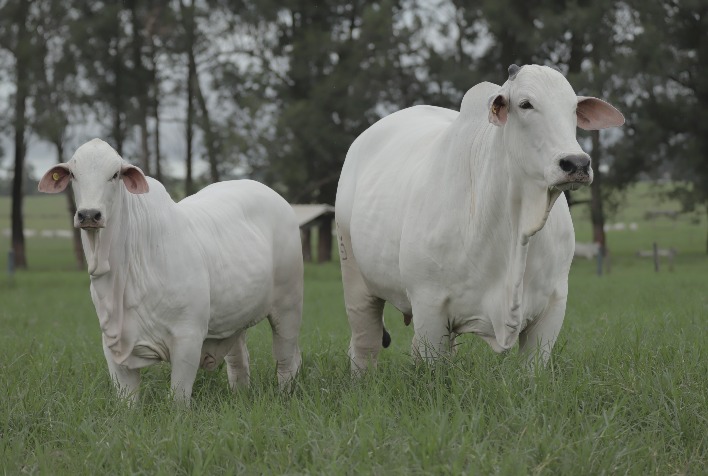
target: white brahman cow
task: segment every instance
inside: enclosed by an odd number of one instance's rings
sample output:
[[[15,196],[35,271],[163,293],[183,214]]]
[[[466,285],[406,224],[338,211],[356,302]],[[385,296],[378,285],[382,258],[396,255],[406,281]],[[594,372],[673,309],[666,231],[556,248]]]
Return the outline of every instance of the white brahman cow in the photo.
[[[171,386],[175,399],[188,404],[198,368],[215,369],[225,358],[229,383],[233,390],[249,384],[249,357],[245,340],[246,330],[268,316],[273,334],[273,348],[280,386],[286,386],[298,371],[301,361],[298,339],[302,311],[303,269],[299,228],[292,209],[284,199],[265,185],[247,180],[216,183],[177,203],[172,200],[161,183],[143,174],[141,170],[125,162],[114,149],[102,140],[94,139],[80,147],[69,161],[52,167],[42,178],[38,187],[41,192],[58,193],[72,183],[77,209],[73,224],[80,229],[91,282],[90,289],[103,335],[103,347],[110,373],[119,393],[136,401],[141,368],[162,361],[171,361]]]
[[[607,103],[593,97],[578,97],[562,74],[548,67],[511,65],[508,80],[501,86],[485,82],[473,87],[464,95],[460,112],[431,106],[415,106],[389,115],[366,130],[351,145],[342,170],[336,198],[336,217],[346,309],[352,333],[349,352],[354,373],[375,362],[381,348],[390,338],[383,325],[382,312],[386,300],[403,312],[405,322],[414,324],[413,354],[428,361],[450,350],[457,334],[474,333],[484,338],[497,353],[509,349],[519,340],[521,349],[534,363],[537,355],[545,362],[560,330],[564,316],[568,291],[567,278],[573,255],[574,231],[563,191],[592,183],[590,159],[576,141],[576,126],[589,130],[619,126],[625,121],[621,113]]]

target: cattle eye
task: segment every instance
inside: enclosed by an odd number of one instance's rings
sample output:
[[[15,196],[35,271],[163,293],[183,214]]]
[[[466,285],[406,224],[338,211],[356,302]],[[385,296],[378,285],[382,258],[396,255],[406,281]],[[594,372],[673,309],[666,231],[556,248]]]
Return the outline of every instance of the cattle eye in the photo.
[[[69,172],[70,178],[73,180],[75,178],[73,172]]]
[[[533,105],[527,100],[525,100],[521,102],[519,106],[522,109],[534,109]]]
[[[111,180],[116,180],[118,177],[119,173],[117,172],[112,176]]]

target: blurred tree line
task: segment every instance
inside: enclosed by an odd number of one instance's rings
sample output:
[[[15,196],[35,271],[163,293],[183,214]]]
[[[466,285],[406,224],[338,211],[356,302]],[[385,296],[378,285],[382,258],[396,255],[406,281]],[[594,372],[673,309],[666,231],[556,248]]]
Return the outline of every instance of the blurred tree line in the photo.
[[[245,176],[268,183],[292,202],[333,202],[339,174],[347,149],[356,136],[379,118],[398,109],[422,103],[457,109],[465,91],[482,80],[504,83],[508,64],[540,63],[560,68],[580,95],[593,95],[613,102],[629,119],[623,130],[592,132],[580,139],[596,165],[609,164],[609,174],[596,173],[591,202],[594,240],[605,246],[603,197],[641,177],[670,172],[686,210],[708,202],[708,82],[703,65],[708,64],[708,4],[703,0],[479,0],[347,0],[125,0],[118,2],[83,0],[0,0],[0,81],[11,89],[0,126],[13,140],[13,150],[4,151],[12,161],[12,241],[18,268],[26,267],[22,218],[22,195],[27,192],[25,154],[29,137],[39,137],[54,145],[57,161],[66,161],[74,150],[64,150],[68,141],[100,135],[123,156],[169,186],[175,196],[189,195],[209,182]],[[165,172],[164,140],[183,142],[185,178],[168,177]],[[205,161],[206,174],[195,174],[197,161]],[[164,135],[168,126],[179,127],[179,134]]]

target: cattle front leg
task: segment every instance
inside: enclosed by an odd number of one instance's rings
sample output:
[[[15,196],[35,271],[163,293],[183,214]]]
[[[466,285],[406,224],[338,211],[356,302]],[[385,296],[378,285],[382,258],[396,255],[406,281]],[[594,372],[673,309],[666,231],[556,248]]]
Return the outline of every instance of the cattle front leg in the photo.
[[[525,356],[528,364],[533,369],[546,364],[550,357],[554,345],[563,323],[566,307],[567,297],[554,297],[549,304],[544,313],[531,323],[520,333],[519,340],[519,347],[521,354]]]
[[[414,323],[415,330],[411,350],[414,360],[428,363],[432,363],[440,357],[449,356],[453,351],[455,340],[454,334],[448,328],[447,323],[441,316],[435,316],[432,322],[422,322],[418,324]]]
[[[139,397],[140,369],[130,369],[125,366],[117,364],[113,359],[111,350],[104,344],[103,348],[111,379],[119,397],[127,400],[130,405],[137,404]]]
[[[234,344],[225,358],[227,365],[227,373],[229,385],[232,391],[235,392],[238,390],[248,388],[250,383],[250,377],[249,354],[246,344],[246,332],[244,329],[238,336]]]
[[[201,336],[188,336],[190,337],[179,338],[174,340],[174,344],[170,350],[171,372],[171,389],[175,402],[189,406],[191,397],[192,389],[200,363],[202,343],[203,343]]]
[[[414,360],[429,363],[436,361],[439,357],[450,355],[453,349],[455,341],[455,335],[450,329],[448,319],[441,311],[441,306],[430,305],[436,301],[433,299],[423,299],[417,303],[413,302],[413,314],[414,334],[411,351]]]

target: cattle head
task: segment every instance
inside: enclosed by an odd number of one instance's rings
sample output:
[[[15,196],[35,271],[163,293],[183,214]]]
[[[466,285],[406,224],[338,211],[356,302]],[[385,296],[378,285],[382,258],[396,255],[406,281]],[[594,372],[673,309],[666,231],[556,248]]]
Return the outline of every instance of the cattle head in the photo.
[[[47,193],[60,193],[71,182],[75,198],[77,211],[74,217],[74,226],[86,230],[95,230],[105,227],[110,218],[110,214],[117,197],[125,190],[131,193],[139,194],[148,192],[148,184],[144,175],[140,169],[125,162],[111,146],[99,139],[93,139],[78,148],[74,155],[68,162],[59,164],[48,170],[41,179],[38,186],[39,191]]]
[[[522,171],[525,177],[534,179],[548,189],[573,190],[592,182],[593,176],[590,157],[582,150],[576,138],[576,126],[588,131],[619,126],[624,123],[624,116],[611,105],[597,98],[577,96],[565,77],[559,72],[549,67],[534,65],[519,67],[513,64],[509,69],[509,77],[498,93],[489,98],[489,122],[503,128],[503,139],[505,148],[511,158],[512,166]]]

